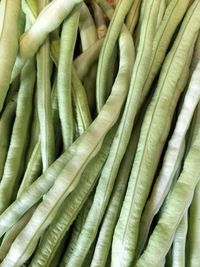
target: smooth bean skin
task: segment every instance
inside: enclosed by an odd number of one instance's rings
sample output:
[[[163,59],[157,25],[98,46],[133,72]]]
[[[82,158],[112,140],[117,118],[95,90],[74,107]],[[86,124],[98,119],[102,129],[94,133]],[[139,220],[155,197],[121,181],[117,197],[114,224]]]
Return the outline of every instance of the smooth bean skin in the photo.
[[[0,3],[0,56],[1,60],[0,77],[0,113],[2,109],[4,104],[4,103],[9,87],[11,77],[11,73],[16,59],[18,50],[19,32],[19,25],[21,6],[21,1],[19,0],[14,1],[10,0],[2,0]],[[7,43],[9,39],[9,44]]]
[[[184,88],[176,91],[176,85],[184,68],[193,39],[200,26],[200,17],[196,17],[199,11],[200,5],[199,1],[195,1],[187,13],[183,24],[171,50],[167,56],[160,75],[156,91],[148,108],[146,115],[144,119],[137,151],[131,174],[129,180],[127,191],[119,219],[115,231],[113,242],[113,262],[114,266],[130,266],[134,258],[136,251],[136,247],[138,239],[139,225],[143,209],[148,197],[159,159],[166,139],[169,131],[172,118],[178,100],[181,93]]]

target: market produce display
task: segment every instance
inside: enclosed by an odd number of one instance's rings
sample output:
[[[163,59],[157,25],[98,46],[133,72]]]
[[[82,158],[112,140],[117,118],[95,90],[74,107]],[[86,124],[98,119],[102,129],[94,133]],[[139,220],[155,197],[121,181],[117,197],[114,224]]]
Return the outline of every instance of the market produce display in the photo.
[[[0,0],[0,210],[0,267],[7,267],[158,267],[200,267],[200,46],[200,0],[51,0]]]

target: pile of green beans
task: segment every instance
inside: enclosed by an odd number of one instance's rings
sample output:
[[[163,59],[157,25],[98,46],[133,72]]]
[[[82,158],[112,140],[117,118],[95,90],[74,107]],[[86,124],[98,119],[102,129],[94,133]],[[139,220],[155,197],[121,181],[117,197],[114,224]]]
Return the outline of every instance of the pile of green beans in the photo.
[[[0,0],[0,204],[0,267],[7,267],[158,267],[200,267],[200,63],[200,0],[39,0]]]

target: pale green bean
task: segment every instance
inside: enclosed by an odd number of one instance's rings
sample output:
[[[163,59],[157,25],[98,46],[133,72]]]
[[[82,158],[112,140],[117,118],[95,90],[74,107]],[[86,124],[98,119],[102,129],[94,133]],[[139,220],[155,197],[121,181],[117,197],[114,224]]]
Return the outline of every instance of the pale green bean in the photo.
[[[53,122],[52,114],[51,91],[51,65],[52,63],[50,59],[50,48],[49,39],[47,38],[43,45],[39,49],[37,56],[37,98],[38,96],[37,103],[38,114],[40,129],[41,155],[42,155],[43,171],[47,169],[50,164],[54,161],[55,157],[55,140]],[[40,1],[39,8],[41,11],[49,2],[49,0]]]
[[[1,198],[0,207],[0,213],[2,213],[13,200],[14,197],[13,192],[18,188],[20,179],[21,179],[20,168],[22,167],[22,163],[25,158],[24,158],[27,145],[27,140],[26,138],[29,131],[29,127],[32,111],[33,91],[36,77],[35,72],[35,68],[34,59],[29,61],[23,70],[21,76],[21,82],[19,91],[18,95],[17,104],[16,116],[14,124],[9,148],[5,164],[3,176],[0,185],[0,200]]]
[[[97,97],[97,106],[98,112],[100,111],[106,99],[106,81],[109,73],[108,68],[110,59],[118,37],[120,33],[124,20],[130,8],[133,1],[131,0],[119,0],[116,7],[115,12],[109,25],[101,51],[98,64],[97,79],[96,83],[97,89],[96,93]],[[98,4],[101,0],[95,0]]]
[[[11,73],[17,56],[18,49],[19,29],[19,25],[21,6],[21,1],[19,0],[14,1],[10,0],[2,0],[0,3],[0,56],[1,60],[0,77],[0,113],[2,109],[4,104],[4,103],[9,87],[11,77]],[[9,44],[7,43],[9,39]]]
[[[64,22],[62,27],[61,40],[60,52],[58,68],[58,78],[57,82],[59,114],[60,119],[61,123],[62,134],[64,149],[66,150],[72,143],[74,139],[74,122],[72,106],[72,92],[71,83],[72,69],[73,57],[78,27],[80,12],[80,6],[75,10],[74,10]]]
[[[169,131],[172,118],[176,105],[183,88],[177,88],[176,86],[187,61],[189,51],[197,32],[200,27],[200,17],[198,16],[200,9],[200,1],[195,1],[188,11],[178,35],[171,50],[167,56],[160,75],[157,88],[148,109],[144,119],[137,151],[124,202],[121,211],[120,217],[116,226],[113,240],[112,255],[112,259],[114,266],[129,266],[134,259],[138,237],[139,225],[143,209],[148,197],[152,183],[160,157],[165,142]]]
[[[8,149],[9,147],[11,134],[14,120],[15,116],[16,108],[16,102],[17,102],[15,98],[12,99],[14,100],[10,100],[5,107],[0,119],[0,149],[1,153],[0,160],[0,181],[1,181],[4,169],[4,167],[6,160]]]

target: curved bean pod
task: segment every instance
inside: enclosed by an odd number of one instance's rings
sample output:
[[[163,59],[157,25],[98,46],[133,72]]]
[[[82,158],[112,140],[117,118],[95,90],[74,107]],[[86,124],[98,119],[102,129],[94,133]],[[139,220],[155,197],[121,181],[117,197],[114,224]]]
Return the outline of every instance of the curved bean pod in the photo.
[[[128,147],[120,166],[111,197],[103,219],[96,243],[94,253],[91,264],[91,267],[98,267],[105,266],[111,246],[114,230],[120,211],[125,193],[132,164],[135,154],[141,126],[141,121],[136,124],[135,131],[134,129],[130,139]]]
[[[98,39],[101,39],[105,37],[107,31],[107,27],[103,12],[100,7],[96,4],[95,0],[92,0],[91,3],[92,8],[94,16],[94,18],[97,30]]]
[[[53,0],[42,10],[32,26],[21,36],[20,40],[19,49],[19,53],[18,58],[12,73],[12,80],[19,74],[27,59],[32,57],[37,51],[41,45],[45,40],[50,32],[54,31],[63,21],[77,5],[83,2],[83,0],[67,0],[69,1],[61,0]]]
[[[135,255],[138,238],[139,225],[142,211],[146,202],[151,186],[152,182],[163,147],[169,131],[173,113],[182,90],[178,90],[176,86],[186,63],[189,51],[194,38],[200,27],[200,17],[197,15],[200,10],[200,2],[196,0],[187,13],[181,28],[175,42],[166,59],[160,75],[156,91],[151,101],[144,119],[137,151],[134,162],[125,198],[119,219],[115,229],[113,241],[112,252],[113,262],[114,266],[129,266],[132,262]]]
[[[148,266],[153,267],[157,266],[159,262],[167,253],[173,241],[173,237],[180,222],[188,208],[192,200],[195,188],[199,181],[200,173],[199,169],[200,145],[200,114],[198,109],[198,116],[192,141],[191,146],[184,162],[183,169],[179,177],[177,182],[171,192],[165,204],[165,207],[157,224],[153,232],[150,237],[146,248],[136,264],[137,267],[141,267]]]
[[[189,221],[188,238],[187,242],[188,244],[186,254],[186,263],[188,267],[195,267],[199,266],[200,262],[200,257],[198,248],[200,244],[199,224],[200,216],[200,209],[199,207],[200,203],[199,198],[200,200],[200,183],[198,183],[197,187],[196,187],[193,199],[189,211]]]
[[[47,169],[50,164],[54,161],[55,157],[55,140],[53,122],[52,114],[51,91],[51,66],[50,53],[50,49],[49,38],[45,42],[40,48],[37,54],[37,89],[38,87],[37,94],[37,104],[38,114],[40,129],[40,134],[41,150],[43,167],[43,171]],[[50,1],[44,0],[40,2],[40,7],[41,9]]]
[[[105,165],[103,169],[102,174],[99,180],[92,207],[88,215],[86,222],[78,240],[77,245],[77,249],[72,255],[67,265],[68,266],[81,266],[84,260],[95,237],[106,207],[110,196],[112,191],[113,186],[116,176],[111,177],[110,173],[106,170],[117,172],[118,171],[110,166],[115,160],[115,153],[113,153],[113,149],[112,147],[109,156]],[[124,29],[120,36],[120,60],[119,73],[116,78],[115,83],[120,78],[122,79],[123,87],[128,89],[130,80],[133,65],[133,61],[128,60],[133,52],[134,51],[133,46],[132,38],[129,33],[129,32]],[[116,137],[117,141],[121,140],[121,136],[117,132]],[[133,54],[131,58],[135,58]]]
[[[96,91],[97,99],[97,106],[98,112],[99,112],[105,102],[106,98],[106,80],[108,76],[109,70],[108,72],[108,67],[111,55],[116,43],[118,37],[120,33],[125,17],[127,14],[131,6],[132,2],[132,0],[119,0],[115,10],[115,12],[109,25],[101,51],[98,64],[97,77],[96,85],[97,87],[97,93]],[[97,4],[102,0],[95,0]]]
[[[19,180],[21,179],[20,169],[25,153],[27,145],[27,137],[32,110],[33,92],[36,77],[35,72],[35,67],[34,60],[30,60],[27,64],[23,70],[21,77],[21,82],[19,91],[18,96],[17,105],[16,116],[14,124],[9,148],[5,164],[3,176],[0,185],[0,214],[4,211],[11,202],[13,197],[13,193],[18,187]]]
[[[186,238],[188,227],[188,213],[186,210],[186,214],[183,217],[177,229],[174,237],[172,255],[172,266],[176,267],[180,267],[185,266],[186,257],[185,253],[186,247]]]
[[[139,17],[140,7],[142,0],[135,0],[132,5],[126,19],[126,25],[130,32],[133,34],[134,31]]]
[[[169,191],[174,178],[174,176],[177,170],[180,154],[181,156],[181,149],[195,109],[200,98],[200,89],[194,87],[193,85],[196,78],[194,77],[186,93],[185,97],[184,102],[179,115],[177,121],[174,131],[171,137],[166,151],[164,157],[162,166],[158,176],[155,181],[151,194],[147,202],[142,215],[141,220],[141,226],[139,239],[138,244],[138,248],[139,254],[143,248],[146,241],[147,237],[153,218],[160,208],[163,202]],[[178,82],[177,87],[180,90],[185,87],[188,80],[191,59],[192,57],[194,44],[193,44],[189,53],[188,59],[182,74]]]
[[[19,23],[21,7],[21,1],[19,0],[14,1],[10,0],[2,0],[0,3],[0,56],[1,60],[0,77],[0,113],[2,109],[4,104],[4,103],[9,87],[11,77],[11,73],[16,59],[18,50],[19,28]],[[7,44],[9,39],[9,45]]]
[[[66,149],[72,144],[74,137],[74,122],[72,106],[72,93],[71,82],[72,70],[73,56],[75,45],[78,27],[80,12],[80,5],[75,11],[70,14],[68,18],[64,21],[62,29],[61,37],[60,56],[59,55],[58,74],[57,85],[58,97],[59,115],[61,123],[62,134],[64,149]]]
[[[165,13],[160,25],[156,33],[153,45],[153,48],[151,60],[150,67],[146,77],[145,76],[145,81],[140,102],[141,102],[140,106],[141,106],[149,91],[151,85],[154,79],[160,68],[166,54],[167,49],[170,43],[170,41],[178,25],[182,19],[189,5],[190,0],[183,1],[179,0],[172,0],[168,6]]]
[[[37,243],[38,239],[49,224],[53,219],[60,206],[69,193],[71,193],[75,188],[80,180],[80,176],[88,163],[98,152],[107,133],[116,122],[119,116],[126,97],[128,88],[122,88],[125,90],[121,90],[121,83],[127,76],[127,71],[123,64],[122,72],[120,72],[113,87],[112,92],[102,110],[85,133],[81,135],[79,139],[77,139],[78,145],[74,154],[63,169],[55,181],[55,182],[41,203],[37,208],[29,222],[18,236],[14,242],[2,265],[7,264],[18,266],[24,262],[32,253]],[[1,223],[8,228],[8,223],[0,219],[0,225]],[[26,235],[26,242],[23,242],[23,249],[22,246],[21,237],[24,241],[23,235]],[[37,220],[37,228],[33,226]],[[31,198],[35,198],[34,194],[32,194]],[[20,197],[17,202],[20,203]],[[55,162],[51,167],[56,164],[56,160]],[[38,195],[42,194],[38,192]],[[74,148],[75,144],[72,145]],[[46,182],[39,180],[41,182]]]
[[[16,99],[13,99],[7,104],[1,116],[0,121],[0,131],[1,135],[0,142],[0,149],[1,153],[0,162],[0,181],[1,181],[4,169],[4,166],[6,161],[7,153],[9,148],[10,140],[13,124],[14,119],[16,110]]]
[[[48,266],[52,260],[58,247],[69,228],[72,223],[75,219],[82,207],[85,202],[88,198],[90,193],[93,189],[97,181],[102,168],[108,155],[111,143],[116,129],[114,127],[105,139],[102,147],[99,153],[91,161],[86,168],[82,175],[80,182],[77,187],[66,199],[63,203],[60,209],[62,212],[58,212],[55,218],[50,226],[47,230],[43,239],[39,246],[37,251],[31,263],[31,267],[38,265],[42,267],[43,266]]]

